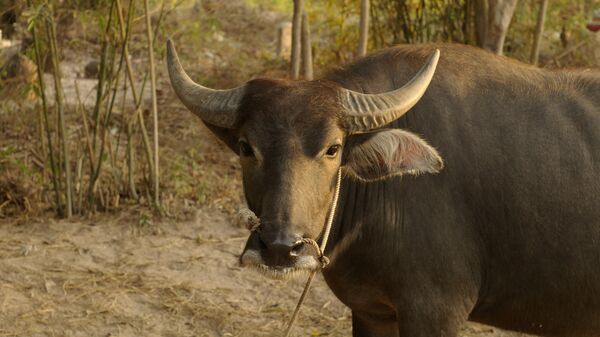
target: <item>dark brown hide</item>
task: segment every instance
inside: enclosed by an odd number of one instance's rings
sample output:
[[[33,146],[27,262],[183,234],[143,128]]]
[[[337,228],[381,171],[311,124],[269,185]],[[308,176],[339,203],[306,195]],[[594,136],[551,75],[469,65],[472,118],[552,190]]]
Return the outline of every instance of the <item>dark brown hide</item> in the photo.
[[[333,262],[322,272],[334,293],[353,310],[353,336],[454,337],[467,319],[514,330],[547,336],[597,336],[600,331],[600,77],[599,72],[546,71],[470,47],[453,45],[395,46],[328,74],[322,80],[307,82],[250,80],[240,111],[242,117],[233,129],[210,128],[233,149],[241,149],[245,194],[250,208],[261,217],[262,229],[252,234],[241,259],[277,276],[316,267],[311,248],[293,244],[303,236],[318,238],[330,207],[336,173],[341,164],[344,170],[339,207],[326,253]],[[441,49],[441,60],[428,90],[411,112],[381,129],[364,134],[348,135],[340,122],[339,86],[363,93],[383,93],[399,88],[412,78],[434,48]]]
[[[434,78],[425,95],[411,112],[391,125],[420,135],[436,148],[444,159],[445,167],[439,174],[396,178],[369,183],[345,179],[331,248],[332,266],[323,272],[329,285],[340,299],[353,309],[354,336],[455,336],[464,321],[468,319],[508,329],[547,336],[597,336],[600,331],[600,143],[600,74],[596,71],[546,71],[470,47],[450,45],[396,46],[328,74],[326,78],[350,89],[377,93],[395,88],[407,80],[435,46],[441,50],[441,58]]]

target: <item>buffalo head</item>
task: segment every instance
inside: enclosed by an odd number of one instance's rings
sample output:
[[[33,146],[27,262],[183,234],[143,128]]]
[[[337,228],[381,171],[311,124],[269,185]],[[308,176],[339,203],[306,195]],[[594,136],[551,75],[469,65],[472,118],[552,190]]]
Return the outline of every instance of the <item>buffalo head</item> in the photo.
[[[242,264],[255,266],[273,276],[285,276],[299,270],[310,270],[319,267],[314,247],[302,243],[302,238],[319,238],[331,206],[338,169],[342,168],[345,174],[366,181],[409,173],[438,172],[442,167],[442,160],[436,151],[418,136],[403,130],[380,128],[400,117],[416,104],[425,92],[433,76],[439,57],[439,51],[435,51],[415,77],[399,89],[379,94],[365,94],[349,90],[329,81],[293,81],[256,79],[234,89],[218,90],[207,88],[192,81],[181,66],[172,42],[167,45],[168,68],[172,85],[177,95],[186,107],[203,120],[215,134],[240,156],[245,196],[249,207],[261,220],[261,230],[252,233],[240,259]]]

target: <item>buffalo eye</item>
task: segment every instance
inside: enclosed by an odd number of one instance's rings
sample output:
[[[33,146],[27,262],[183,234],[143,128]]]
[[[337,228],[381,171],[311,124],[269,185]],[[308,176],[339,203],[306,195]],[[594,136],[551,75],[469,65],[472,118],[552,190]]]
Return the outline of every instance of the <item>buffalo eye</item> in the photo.
[[[326,156],[332,158],[334,158],[338,153],[341,147],[342,146],[337,144],[329,147],[326,153]]]
[[[254,154],[254,153],[251,146],[245,141],[239,141],[239,147],[240,155],[247,157],[255,155]]]

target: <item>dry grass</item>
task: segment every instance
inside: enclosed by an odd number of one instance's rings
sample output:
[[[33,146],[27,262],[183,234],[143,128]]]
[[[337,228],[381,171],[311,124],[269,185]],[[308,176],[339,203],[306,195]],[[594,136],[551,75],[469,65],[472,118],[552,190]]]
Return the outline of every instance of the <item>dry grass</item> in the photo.
[[[196,219],[181,223],[149,223],[135,222],[140,216],[135,214],[124,215],[119,218],[99,217],[83,221],[37,221],[25,227],[8,223],[0,224],[0,238],[0,251],[0,336],[148,336],[271,336],[273,332],[281,330],[301,289],[301,282],[283,283],[265,279],[257,274],[238,268],[236,256],[245,240],[245,230],[231,227],[222,212],[197,212]],[[330,335],[345,335],[348,331],[348,311],[332,297],[323,282],[318,282],[304,310],[298,331],[316,335],[326,332]]]
[[[280,64],[274,60],[275,27],[282,18],[282,14],[270,13],[257,22],[255,18],[260,14],[258,9],[246,6],[243,1],[222,2],[218,1],[206,1],[199,7],[186,7],[180,10],[169,8],[157,38],[157,87],[160,131],[161,185],[162,202],[167,214],[176,215],[181,206],[196,205],[234,211],[241,201],[238,164],[236,156],[212,137],[194,116],[181,107],[171,91],[162,54],[165,36],[170,35],[182,42],[182,55],[189,70],[199,82],[220,87],[235,85],[257,75],[275,71]],[[134,150],[136,160],[133,184],[128,184],[127,126],[134,114],[130,97],[122,102],[119,88],[113,111],[107,124],[98,127],[103,151],[89,149],[93,139],[95,119],[89,116],[94,103],[95,79],[78,78],[88,61],[98,58],[101,29],[81,29],[79,21],[70,20],[73,30],[58,30],[64,40],[61,44],[63,79],[66,100],[65,119],[72,160],[70,165],[74,174],[74,206],[80,215],[95,211],[114,211],[137,203],[148,205],[152,199],[152,185],[148,178],[152,169],[145,159],[146,148],[139,127],[134,126]],[[41,108],[37,99],[23,100],[21,96],[4,91],[3,103],[0,107],[0,219],[20,215],[32,216],[50,210],[55,202],[46,145],[40,144],[38,112]],[[135,84],[138,89],[143,79],[147,62],[141,21],[135,22],[130,44]],[[89,199],[90,165],[99,171],[93,201]],[[145,107],[150,106],[148,90],[137,93],[144,101],[141,116],[147,121],[151,115]],[[44,74],[48,84],[48,97],[52,99],[54,86],[49,74]],[[25,191],[15,188],[15,179],[32,189]],[[138,199],[132,194],[130,185],[137,186]],[[78,108],[78,96],[86,103]],[[81,19],[94,21],[89,13]],[[87,114],[89,120],[86,125],[82,122]]]

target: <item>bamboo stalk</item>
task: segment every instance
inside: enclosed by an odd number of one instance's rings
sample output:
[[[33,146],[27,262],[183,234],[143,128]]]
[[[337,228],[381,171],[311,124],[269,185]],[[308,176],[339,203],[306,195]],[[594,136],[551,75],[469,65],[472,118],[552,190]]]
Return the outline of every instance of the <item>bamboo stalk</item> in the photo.
[[[134,199],[139,200],[139,197],[137,193],[134,178],[135,163],[134,156],[134,152],[132,144],[132,127],[131,123],[127,123],[127,135],[128,139],[127,146],[128,170],[128,182],[129,188],[131,195]]]
[[[151,22],[149,11],[149,5],[148,0],[144,0],[144,6],[146,17],[146,22],[148,45],[149,63],[151,78],[152,106],[154,134],[154,170],[153,174],[154,186],[154,203],[156,207],[160,206],[159,170],[159,166],[158,121],[156,89],[156,81],[154,65],[154,53]]]
[[[129,59],[128,48],[127,46],[128,40],[127,36],[130,30],[132,17],[133,17],[134,0],[130,0],[127,28],[126,30],[122,14],[122,9],[120,0],[116,0],[118,16],[119,16],[119,24],[122,38],[125,42],[125,58],[127,74],[129,80],[133,99],[136,104],[135,114],[138,120],[138,122],[142,135],[142,139],[144,144],[144,148],[148,164],[152,173],[154,165],[150,143],[143,115],[140,108],[143,94],[143,84],[141,93],[138,98],[135,86],[132,67]]]
[[[77,209],[81,215],[82,212],[83,206],[83,161],[85,156],[84,151],[82,148],[82,153],[77,163],[77,176],[79,188],[78,189]]]
[[[130,118],[126,118],[126,109],[127,85],[128,81],[124,81],[123,85],[122,114],[125,123],[126,131],[126,163],[128,171],[127,184],[129,191],[129,196],[139,201],[139,198],[136,189],[134,176],[135,168],[135,162],[133,144],[133,139],[132,124],[135,120],[135,115],[132,121]],[[118,152],[118,145],[116,150]]]
[[[79,87],[76,81],[75,86],[76,97],[78,102],[76,111],[77,110],[80,112],[83,124],[84,137],[88,154],[88,158],[90,165],[90,172],[92,172],[95,166],[94,161],[93,151],[91,141],[89,129],[88,119],[85,113],[81,99]]]
[[[165,12],[165,2],[163,2],[160,9],[159,16],[157,20],[157,24],[154,29],[153,38],[153,44],[155,44],[158,33],[162,20],[166,14],[173,10],[173,8]],[[142,82],[140,86],[140,92],[142,93],[144,92],[148,77],[148,72],[146,72],[143,77]],[[135,104],[136,109],[140,108],[142,103],[143,95],[138,95]],[[128,31],[130,28],[130,22],[128,22]],[[129,8],[128,11],[132,11]],[[132,21],[136,21],[135,19]]]
[[[113,48],[113,55],[109,72],[110,75],[107,87],[106,94],[112,96],[107,101],[104,116],[101,125],[102,129],[101,134],[99,154],[98,161],[90,181],[90,186],[94,186],[101,172],[103,162],[102,158],[103,158],[107,141],[109,145],[109,155],[111,156],[110,161],[112,167],[114,168],[114,160],[112,157],[112,152],[110,149],[110,136],[107,132],[112,114],[113,109],[116,96],[122,67],[125,56],[125,42],[123,41],[123,46],[121,50],[119,61],[116,72],[114,71],[114,67],[116,55]]]
[[[72,181],[69,150],[68,142],[68,138],[65,121],[60,68],[58,57],[59,57],[57,45],[55,28],[53,14],[51,7],[48,7],[50,11],[46,22],[48,31],[53,67],[53,74],[55,86],[55,92],[59,123],[59,137],[61,138],[62,154],[64,165],[66,185],[66,217],[69,218],[73,215],[72,190]]]
[[[56,165],[56,160],[52,143],[52,138],[50,132],[50,127],[48,115],[48,107],[45,92],[45,86],[43,80],[43,64],[40,51],[40,45],[38,35],[37,37],[36,23],[34,23],[31,30],[34,47],[34,51],[36,62],[38,78],[38,83],[40,87],[40,94],[42,101],[42,111],[46,134],[48,148],[48,152],[50,163],[52,176],[51,178],[55,194],[55,204],[58,214],[61,215],[63,211],[61,202],[59,185],[57,181],[58,177]],[[27,0],[28,7],[32,6],[31,0]]]
[[[111,155],[118,161],[119,156],[118,156],[121,143],[122,137],[125,132],[123,130],[123,126],[127,124],[126,112],[127,84],[126,78],[126,74],[123,74],[122,94],[120,103],[121,117],[120,125],[121,127],[117,135],[116,145],[114,149],[114,153]]]
[[[115,53],[112,54],[111,63],[107,63],[109,56],[109,40],[111,25],[113,18],[115,0],[111,1],[108,18],[102,39],[102,43],[99,69],[98,74],[98,83],[96,93],[96,100],[93,111],[92,116],[94,122],[91,129],[92,151],[90,158],[94,158],[98,149],[97,143],[99,136],[103,139],[103,134],[99,135],[100,129],[102,125],[101,120],[101,109],[106,95],[105,90],[107,80],[109,88],[112,81],[112,71],[114,63],[114,57]],[[93,159],[90,160],[90,176],[88,186],[87,195],[89,206],[92,207],[96,204],[95,195],[97,183],[103,156],[104,144],[100,144],[100,151],[97,162]],[[110,73],[111,77],[107,77]]]
[[[41,157],[44,161],[47,157],[47,152],[46,145],[44,137],[44,118],[43,113],[44,115],[43,109],[37,109],[38,114],[37,115],[38,136],[40,148],[39,149],[41,153]],[[42,165],[42,184],[45,185],[47,177],[47,170],[46,165]],[[39,77],[39,72],[38,75]]]
[[[115,169],[116,171],[116,158],[113,153],[113,147],[110,135],[110,129],[107,128],[108,132],[108,137],[106,137],[106,141],[107,151],[106,151],[108,155],[110,166],[114,172]]]
[[[103,37],[101,52],[101,56],[99,69],[98,76],[98,81],[96,97],[96,101],[93,112],[94,124],[92,130],[93,140],[93,147],[94,153],[96,150],[96,145],[97,133],[99,124],[101,103],[104,96],[104,85],[106,73],[106,62],[108,51],[108,39],[114,8],[115,0],[113,0],[110,7],[109,12],[107,23]],[[93,172],[90,173],[93,175]]]
[[[117,7],[119,30],[120,37],[122,41],[123,53],[125,57],[126,69],[130,69],[127,64],[129,61],[129,55],[128,44],[134,12],[134,6],[135,2],[132,0],[129,1],[129,5],[127,11],[127,22],[126,26],[124,23],[122,6],[120,0],[116,0]],[[127,151],[126,155],[127,159],[125,162],[124,166],[129,164],[130,151],[133,152],[133,144],[129,144],[133,139],[131,133],[131,120],[127,117],[126,110],[127,96],[128,86],[127,73],[125,73],[123,82],[121,106],[121,111],[122,117],[125,123],[127,146],[126,151]],[[131,176],[129,174],[127,179],[131,178],[132,180],[128,181],[127,185],[134,190],[130,195],[137,199],[137,194],[135,191],[135,183],[133,179],[133,170]],[[115,157],[117,156],[120,146],[122,133],[119,134],[115,151]],[[135,98],[132,98],[134,106],[136,105]],[[122,30],[125,25],[125,30]],[[134,113],[138,111],[135,109]],[[134,86],[132,90],[135,90]],[[134,121],[135,119],[135,113],[134,116]]]
[[[106,209],[106,204],[104,196],[102,192],[102,188],[100,188],[98,192],[98,194],[100,201],[100,206],[102,209]]]
[[[161,8],[158,19],[157,20],[157,24],[154,30],[153,39],[153,43],[156,43],[156,40],[158,33],[159,28],[163,18],[164,18],[165,13],[164,8],[165,3],[163,1]],[[146,82],[147,84],[148,73],[146,72],[142,81],[141,88],[140,92],[143,92],[145,88]],[[142,96],[140,94],[140,98],[136,104],[136,108],[137,107],[141,106],[141,100]],[[166,12],[169,12],[173,9],[170,10]]]

